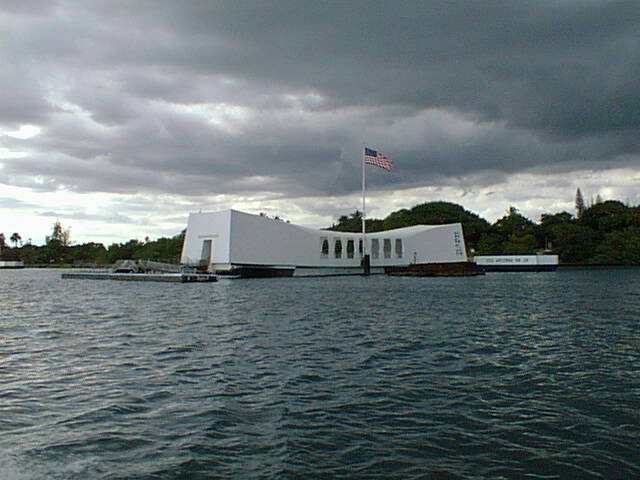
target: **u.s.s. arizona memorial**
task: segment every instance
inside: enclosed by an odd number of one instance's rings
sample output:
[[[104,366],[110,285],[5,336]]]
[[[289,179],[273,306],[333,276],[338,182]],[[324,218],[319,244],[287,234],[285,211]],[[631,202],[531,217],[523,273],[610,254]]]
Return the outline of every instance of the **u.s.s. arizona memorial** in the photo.
[[[181,258],[181,264],[201,267],[211,272],[235,274],[247,276],[298,276],[319,274],[356,273],[361,271],[364,256],[369,255],[371,272],[423,264],[456,264],[468,261],[461,224],[431,225],[421,225],[373,233],[348,233],[303,227],[260,215],[254,215],[232,210],[209,213],[192,213],[189,217]]]

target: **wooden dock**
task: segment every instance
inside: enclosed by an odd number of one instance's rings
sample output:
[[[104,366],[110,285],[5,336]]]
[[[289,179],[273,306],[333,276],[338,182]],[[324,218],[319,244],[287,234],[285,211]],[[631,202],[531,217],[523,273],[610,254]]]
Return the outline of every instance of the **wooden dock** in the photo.
[[[73,273],[63,273],[61,278],[66,279],[105,280],[130,281],[162,282],[177,283],[190,283],[213,282],[217,282],[217,278],[214,274],[191,273],[137,273],[83,272],[77,272]]]

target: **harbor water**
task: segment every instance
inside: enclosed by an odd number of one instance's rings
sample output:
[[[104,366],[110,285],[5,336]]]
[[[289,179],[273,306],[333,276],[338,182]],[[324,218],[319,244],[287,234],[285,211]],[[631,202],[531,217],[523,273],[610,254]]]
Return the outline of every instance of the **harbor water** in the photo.
[[[0,479],[5,480],[97,479],[591,479],[640,479],[640,269],[566,270],[547,273],[497,273],[465,278],[339,277],[224,280],[197,284],[62,280],[60,270],[0,270]]]

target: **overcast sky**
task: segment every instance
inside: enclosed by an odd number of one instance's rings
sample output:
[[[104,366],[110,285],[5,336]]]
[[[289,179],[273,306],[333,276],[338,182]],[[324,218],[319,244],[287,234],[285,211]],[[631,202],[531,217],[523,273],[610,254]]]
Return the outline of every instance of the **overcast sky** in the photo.
[[[363,145],[382,151],[396,163],[392,172],[367,166],[368,216],[382,218],[392,211],[435,199],[455,202],[493,222],[513,206],[536,222],[542,212],[572,211],[577,186],[588,200],[595,195],[640,204],[640,4],[639,0],[325,1],[26,0],[1,0],[0,15],[0,231],[42,243],[56,220],[71,228],[71,239],[77,243],[177,235],[186,225],[188,212],[233,209],[279,216],[303,225],[324,227],[361,206],[361,166]]]

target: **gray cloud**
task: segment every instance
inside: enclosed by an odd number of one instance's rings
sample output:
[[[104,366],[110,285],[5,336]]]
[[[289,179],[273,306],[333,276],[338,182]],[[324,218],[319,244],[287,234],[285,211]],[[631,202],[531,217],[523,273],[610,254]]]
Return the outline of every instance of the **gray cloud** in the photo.
[[[134,224],[137,222],[128,216],[117,214],[89,214],[78,209],[70,211],[66,210],[62,211],[39,211],[38,214],[41,217],[46,217],[59,218],[63,217],[68,220],[81,220],[98,221],[111,223],[130,224]]]
[[[477,2],[251,2],[165,1],[101,2],[62,0],[55,2],[2,2],[0,21],[9,27],[0,55],[12,67],[0,70],[0,128],[13,129],[24,122],[41,126],[41,134],[25,140],[0,136],[0,147],[28,153],[25,158],[0,159],[2,182],[41,190],[70,189],[78,192],[167,193],[194,196],[223,193],[263,192],[274,197],[323,196],[357,192],[360,185],[359,164],[363,142],[383,150],[397,162],[392,174],[372,173],[367,181],[372,189],[401,189],[415,186],[456,184],[463,175],[486,181],[525,170],[552,168],[560,173],[583,167],[600,168],[634,164],[640,150],[640,53],[640,5],[637,1]]]
[[[2,208],[15,209],[30,209],[36,207],[37,205],[14,198],[6,197],[0,197],[0,205]]]

